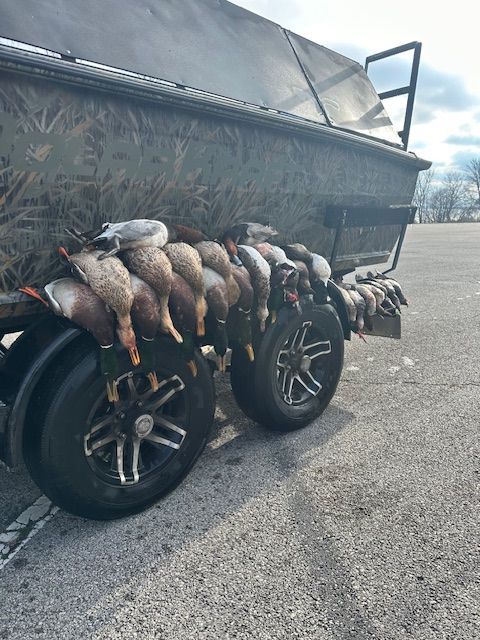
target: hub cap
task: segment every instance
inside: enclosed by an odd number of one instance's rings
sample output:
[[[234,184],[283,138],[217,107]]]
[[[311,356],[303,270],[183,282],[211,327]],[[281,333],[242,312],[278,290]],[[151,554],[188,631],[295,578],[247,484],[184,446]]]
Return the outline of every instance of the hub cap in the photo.
[[[323,387],[321,381],[324,372],[321,365],[322,357],[326,356],[332,352],[330,340],[319,340],[319,330],[313,327],[311,321],[306,321],[288,337],[278,355],[276,364],[277,372],[277,382],[281,396],[288,405],[298,405],[304,403],[307,399],[317,396]]]
[[[118,378],[117,383],[120,400],[114,406],[108,403],[104,394],[96,401],[88,420],[88,431],[84,437],[84,452],[90,465],[102,479],[117,485],[131,485],[137,483],[148,475],[160,471],[167,461],[181,448],[187,434],[183,427],[187,418],[187,407],[183,391],[185,386],[182,380],[176,375],[159,380],[159,390],[153,393],[147,378],[141,373],[136,374],[130,372]]]

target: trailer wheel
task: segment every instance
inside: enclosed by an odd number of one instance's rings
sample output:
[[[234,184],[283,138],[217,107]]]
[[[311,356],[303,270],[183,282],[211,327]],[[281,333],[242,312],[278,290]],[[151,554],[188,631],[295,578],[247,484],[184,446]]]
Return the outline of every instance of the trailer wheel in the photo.
[[[179,484],[194,464],[206,444],[214,413],[214,388],[208,364],[200,354],[196,353],[197,377],[193,377],[185,362],[169,339],[160,339],[157,351],[159,390],[152,393],[147,377],[138,369],[132,370],[128,355],[123,351],[119,353],[121,375],[117,378],[120,401],[114,405],[107,402],[104,379],[99,371],[97,351],[93,348],[71,364],[63,356],[56,365],[54,377],[48,381],[50,392],[40,399],[44,410],[36,422],[35,436],[30,435],[26,441],[30,448],[24,457],[32,475],[45,493],[53,502],[73,514],[94,519],[113,519],[136,513],[148,507]]]
[[[335,392],[342,371],[344,350],[344,339],[342,327],[336,311],[330,304],[312,306],[300,315],[289,316],[287,321],[279,321],[269,327],[257,349],[254,363],[249,363],[240,350],[232,356],[232,389],[240,407],[246,415],[276,431],[290,431],[302,428],[320,415],[328,405]]]

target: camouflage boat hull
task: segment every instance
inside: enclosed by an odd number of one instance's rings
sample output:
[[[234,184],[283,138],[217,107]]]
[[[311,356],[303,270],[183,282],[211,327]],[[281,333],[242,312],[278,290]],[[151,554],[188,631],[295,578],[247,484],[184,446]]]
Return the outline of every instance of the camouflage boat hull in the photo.
[[[314,132],[281,126],[273,120],[265,124],[218,112],[176,104],[118,90],[106,92],[104,87],[68,82],[54,74],[25,74],[11,67],[0,69],[0,300],[12,302],[11,293],[25,285],[40,286],[65,272],[55,250],[60,244],[75,248],[63,229],[70,226],[85,230],[99,227],[104,222],[149,217],[196,227],[215,237],[221,230],[240,220],[254,220],[270,224],[279,230],[281,242],[299,241],[328,258],[332,250],[335,230],[324,227],[326,205],[356,206],[410,205],[422,162],[410,154],[357,138],[317,126]],[[400,233],[399,225],[345,230],[337,254],[337,268],[346,269],[387,260]],[[0,318],[7,315],[7,304],[0,304]],[[15,314],[9,306],[9,317]]]

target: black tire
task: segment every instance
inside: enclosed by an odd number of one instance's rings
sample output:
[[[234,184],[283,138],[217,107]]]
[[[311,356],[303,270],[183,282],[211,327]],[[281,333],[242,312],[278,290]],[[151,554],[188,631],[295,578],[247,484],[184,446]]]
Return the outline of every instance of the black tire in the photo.
[[[335,309],[329,304],[304,307],[301,315],[293,314],[279,316],[279,320],[268,328],[255,353],[255,362],[250,364],[240,350],[232,356],[232,390],[241,409],[252,419],[274,430],[287,432],[303,428],[323,412],[335,393],[343,367],[344,339],[342,327]],[[305,350],[291,348],[290,342],[297,334],[301,337],[305,329],[304,337],[311,336],[313,342],[307,342]],[[308,349],[319,341],[318,352]],[[297,376],[311,388],[309,392],[304,387]],[[293,379],[293,387],[288,390],[287,374],[289,383]],[[290,367],[290,373],[285,373],[286,367]]]
[[[156,372],[161,388],[154,394],[149,391],[148,381],[142,372],[132,368],[125,350],[119,351],[119,391],[122,401],[115,408],[106,401],[105,381],[99,370],[97,347],[87,349],[80,355],[63,353],[55,364],[55,371],[35,403],[42,408],[37,416],[34,433],[28,433],[25,442],[25,460],[32,476],[45,494],[57,505],[73,514],[89,518],[105,520],[119,518],[142,511],[176,487],[187,474],[205,447],[213,420],[215,401],[213,383],[208,364],[199,353],[194,354],[198,373],[195,379],[174,343],[167,338],[158,340]],[[109,423],[95,431],[93,427],[105,421]],[[97,447],[111,436],[113,441]],[[139,456],[135,453],[138,441]],[[149,414],[152,421],[144,421]]]

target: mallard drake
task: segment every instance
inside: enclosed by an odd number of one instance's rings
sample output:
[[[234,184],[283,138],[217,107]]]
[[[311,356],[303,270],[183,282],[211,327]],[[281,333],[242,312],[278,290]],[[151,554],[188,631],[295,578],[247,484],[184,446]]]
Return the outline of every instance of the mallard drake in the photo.
[[[396,290],[400,288],[397,282],[394,287],[394,283],[387,278],[380,278],[373,276],[372,272],[368,272],[367,277],[371,280],[380,284],[387,290],[387,294],[390,299],[399,312],[401,312],[401,301]]]
[[[202,241],[195,244],[195,249],[199,252],[203,265],[212,269],[218,273],[224,280],[227,286],[228,292],[228,303],[230,307],[237,302],[240,295],[240,290],[238,285],[232,275],[232,264],[229,259],[226,249],[220,244],[214,241]]]
[[[270,280],[271,270],[268,263],[253,247],[245,245],[238,245],[237,248],[239,257],[249,274],[255,295],[256,303],[256,314],[260,324],[260,330],[262,333],[265,329],[265,323],[269,314],[268,307],[268,300],[270,293]]]
[[[400,305],[400,304],[397,298],[397,305],[392,301],[390,296],[391,292],[387,286],[383,283],[377,280],[373,279],[359,279],[356,275],[357,282],[367,285],[373,290],[374,289],[380,290],[384,294],[384,298],[382,304],[383,309],[391,315],[397,313],[397,309]]]
[[[175,234],[161,221],[146,219],[136,219],[117,223],[106,223],[103,227],[103,231],[88,243],[103,250],[99,257],[102,260],[123,250],[150,247],[163,247]]]
[[[91,333],[100,346],[100,361],[102,374],[106,377],[106,383],[107,395],[109,402],[115,402],[119,400],[116,382],[118,375],[118,367],[114,344],[114,331],[115,319],[114,315],[102,299],[87,285],[70,278],[60,278],[44,286],[45,299],[36,289],[30,287],[20,288],[21,291],[39,300],[58,316],[64,317]]]
[[[368,288],[363,285],[357,283],[355,286],[355,290],[362,296],[366,304],[366,316],[370,316],[370,317],[374,315],[376,311],[376,299],[374,295]]]
[[[282,246],[282,248],[289,259],[296,261],[301,261],[308,265],[312,264],[312,254],[303,244],[299,243],[295,243],[291,244]]]
[[[137,249],[124,251],[123,258],[129,269],[132,272],[153,288],[157,295],[160,306],[160,326],[162,331],[171,335],[177,342],[182,343],[182,338],[174,326],[168,308],[168,301],[171,289],[172,281],[172,267],[170,262],[165,253],[160,248],[154,247],[148,247]]]
[[[240,222],[225,230],[222,236],[222,241],[225,245],[225,241],[231,241],[236,245],[243,245],[252,246],[267,241],[278,234],[278,232],[269,226],[254,222]]]
[[[115,312],[117,319],[117,334],[121,344],[128,350],[133,366],[141,364],[130,314],[134,298],[128,271],[122,262],[117,257],[111,256],[99,261],[101,252],[97,250],[81,252],[70,256],[62,246],[59,250],[62,257],[68,261],[74,275],[85,284],[89,285],[98,296]]]
[[[375,271],[375,273],[369,271],[367,274],[368,277],[373,277],[377,280],[383,281],[385,280],[393,286],[395,290],[396,294],[400,301],[402,305],[408,306],[408,301],[405,296],[403,292],[402,288],[399,282],[395,278],[386,275],[379,271]]]
[[[168,303],[171,316],[175,325],[181,333],[184,342],[179,347],[193,376],[197,377],[197,369],[194,358],[195,344],[194,338],[197,326],[195,297],[191,286],[178,274],[172,271],[172,282],[171,291]]]
[[[193,245],[202,241],[207,241],[208,237],[202,232],[196,229],[182,225],[176,224],[171,225],[175,232],[176,236],[175,240],[188,243]]]
[[[206,304],[201,257],[198,251],[193,247],[183,242],[166,244],[164,250],[172,265],[173,270],[184,278],[191,287],[194,293],[196,302],[197,330],[197,335],[201,336],[205,335],[205,326]]]
[[[315,293],[311,285],[308,267],[307,267],[306,263],[300,260],[293,260],[294,263],[299,273],[299,279],[297,288],[300,295],[309,295]]]
[[[278,264],[275,253],[273,249],[273,246],[266,242],[255,244],[255,248],[269,264],[272,267]]]
[[[329,279],[331,275],[331,268],[327,260],[322,256],[316,253],[311,253],[312,258],[310,263],[309,268],[310,277],[312,284],[316,282],[322,282],[326,286]]]
[[[238,343],[244,347],[247,352],[250,361],[254,362],[254,352],[252,342],[251,317],[250,316],[254,298],[254,291],[251,283],[250,276],[246,268],[242,266],[238,267],[234,266],[232,270],[232,274],[240,288],[240,296],[236,304],[230,309],[227,321],[227,333],[230,341]]]
[[[215,326],[211,333],[213,346],[216,353],[219,358],[219,371],[225,373],[225,361],[224,357],[228,346],[228,338],[226,328],[226,323],[229,312],[228,295],[228,289],[225,281],[219,273],[209,267],[203,266],[203,274],[208,308],[207,323],[210,318]]]
[[[386,315],[386,311],[383,306],[382,306],[385,300],[386,296],[383,290],[375,286],[371,285],[367,283],[357,283],[357,288],[359,284],[364,288],[374,295],[376,303],[376,312],[380,315]]]
[[[161,306],[155,291],[144,281],[134,274],[130,272],[130,279],[134,296],[131,314],[134,327],[140,335],[139,349],[143,368],[146,372],[152,389],[155,393],[159,389],[158,381],[155,370],[155,354],[154,341],[161,323]]]

